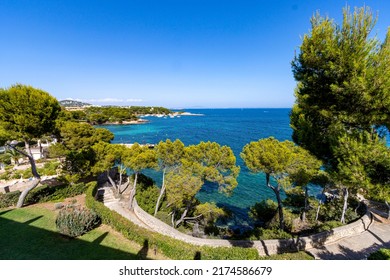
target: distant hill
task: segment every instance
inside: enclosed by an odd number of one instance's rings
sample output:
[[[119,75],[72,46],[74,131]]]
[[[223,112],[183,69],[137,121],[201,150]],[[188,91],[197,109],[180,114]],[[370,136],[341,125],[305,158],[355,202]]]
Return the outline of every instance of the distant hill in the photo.
[[[58,102],[61,104],[59,105],[66,107],[76,107],[91,106],[91,104],[78,101],[74,100],[62,100]]]

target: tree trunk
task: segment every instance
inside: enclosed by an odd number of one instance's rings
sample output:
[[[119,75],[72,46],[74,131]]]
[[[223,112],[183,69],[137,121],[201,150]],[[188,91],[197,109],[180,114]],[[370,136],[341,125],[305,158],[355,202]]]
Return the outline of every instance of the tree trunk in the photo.
[[[175,225],[175,213],[177,212],[173,211],[171,213],[171,216],[172,214],[171,219],[172,226],[174,229]]]
[[[284,219],[283,208],[281,199],[280,195],[280,191],[278,187],[273,189],[276,195],[278,204],[279,219],[280,225],[280,229],[283,230],[284,230]]]
[[[21,208],[23,206],[25,198],[30,191],[39,185],[41,178],[37,170],[35,161],[32,155],[31,150],[29,144],[27,140],[25,140],[25,144],[26,152],[22,151],[13,146],[8,144],[7,146],[12,149],[21,154],[29,159],[32,174],[34,178],[34,181],[31,186],[30,186],[24,190],[22,192],[19,198],[16,206],[17,208]]]
[[[181,216],[181,217],[177,222],[176,220],[175,227],[176,228],[184,221],[189,209],[189,207],[188,205]]]
[[[162,186],[160,192],[155,208],[154,216],[156,216],[157,213],[160,206],[160,202],[165,192],[165,176],[166,168],[164,168],[163,173]]]
[[[302,215],[301,219],[304,223],[306,219],[306,212],[308,209],[308,189],[306,185],[305,189],[305,193],[304,208],[302,214]]]
[[[118,194],[122,193],[121,192],[122,180],[123,180],[122,175],[122,173],[119,168],[119,179],[118,190]]]
[[[389,219],[390,221],[390,206],[388,201],[385,201],[385,203],[388,209],[388,214],[387,219]]]
[[[107,170],[107,177],[114,190],[114,193],[115,197],[118,197],[118,192],[119,194],[117,187],[117,186],[114,181],[111,177],[109,173],[110,173],[110,170]]]
[[[280,194],[280,190],[279,186],[275,187],[270,184],[270,174],[266,173],[266,180],[267,186],[271,189],[272,189],[276,196],[278,205],[279,223],[280,229],[283,230],[284,230],[284,219],[283,208],[281,199]]]
[[[40,139],[38,142],[38,144],[40,151],[40,158],[43,158],[43,149],[42,144]]]
[[[126,183],[122,184],[125,186],[123,187],[124,186],[119,186],[120,190],[120,194],[121,194],[127,189],[130,184],[130,179],[128,178]]]
[[[343,189],[343,193],[344,201],[342,213],[340,221],[344,224],[345,222],[345,214],[347,209],[348,203],[348,194],[349,196],[348,188],[344,187]]]
[[[23,205],[26,197],[31,190],[38,186],[40,182],[40,178],[34,178],[31,185],[27,188],[22,191],[19,197],[17,204],[16,203],[16,208],[21,208]]]
[[[136,192],[136,187],[138,176],[138,172],[136,172],[135,175],[133,187],[130,192],[129,203],[129,209],[132,210],[133,210],[133,202]]]
[[[319,204],[317,208],[316,216],[315,220],[318,221],[319,213],[322,203],[322,200],[321,201],[320,199]],[[326,187],[324,187],[322,191],[322,196],[323,194],[322,199],[323,197],[326,190]]]

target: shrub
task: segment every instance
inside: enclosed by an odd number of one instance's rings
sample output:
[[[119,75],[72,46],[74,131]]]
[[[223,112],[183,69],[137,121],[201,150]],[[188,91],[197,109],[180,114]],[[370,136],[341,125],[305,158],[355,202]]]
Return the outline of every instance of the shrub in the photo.
[[[291,232],[293,231],[293,227],[294,219],[298,218],[300,216],[291,212],[293,211],[289,210],[291,209],[285,208],[283,209],[284,221],[284,227],[285,231],[290,232]],[[279,229],[280,225],[279,218],[279,216],[277,212],[272,219],[268,222],[266,227],[270,229]]]
[[[260,240],[279,239],[289,239],[293,237],[292,235],[285,231],[281,230],[277,228],[267,229],[259,227],[253,230],[250,234],[249,239],[252,240]]]
[[[155,206],[157,202],[157,199],[159,195],[159,189],[155,186],[150,186],[152,187],[143,188],[141,187],[138,191],[136,195],[137,202],[140,207],[144,210],[150,214],[154,215]]]
[[[10,174],[8,173],[10,172],[6,172],[0,175],[0,180],[10,180],[11,178]]]
[[[12,206],[15,206],[17,202],[20,195],[20,191],[15,191],[13,192],[6,193],[4,194],[0,193],[0,208],[4,208]]]
[[[326,203],[322,206],[320,211],[319,220],[326,222],[329,221],[339,221],[341,217],[343,206],[343,199],[335,199]],[[359,207],[359,211],[355,212],[355,210],[359,205],[357,201],[352,196],[348,202],[348,206],[347,210],[345,214],[345,220],[347,224],[354,221],[364,214],[365,212],[363,207]]]
[[[71,204],[66,206],[60,210],[56,219],[56,226],[59,232],[64,235],[71,237],[75,237],[80,236],[96,227],[99,224],[100,220],[96,213],[86,208],[73,204]]]
[[[65,184],[56,186],[51,186],[43,185],[36,188],[31,191],[27,196],[26,200],[26,204],[32,204],[41,202],[54,201],[62,200],[69,197],[73,197],[84,193],[87,187],[83,182],[78,184],[70,185]]]
[[[43,175],[48,176],[56,175],[57,174],[57,170],[59,167],[60,163],[57,161],[52,161],[48,162],[45,162],[44,166],[42,168],[38,168],[38,172]]]
[[[328,221],[326,222],[317,224],[314,228],[313,228],[315,232],[321,232],[331,230],[331,229],[339,227],[343,225],[340,221]]]
[[[383,248],[369,255],[368,258],[370,260],[390,260],[390,249],[385,249]]]
[[[261,222],[266,223],[268,222],[274,217],[277,212],[277,207],[278,207],[277,203],[270,199],[268,199],[255,204],[255,205],[250,208],[249,216],[254,219],[258,221],[263,221]]]

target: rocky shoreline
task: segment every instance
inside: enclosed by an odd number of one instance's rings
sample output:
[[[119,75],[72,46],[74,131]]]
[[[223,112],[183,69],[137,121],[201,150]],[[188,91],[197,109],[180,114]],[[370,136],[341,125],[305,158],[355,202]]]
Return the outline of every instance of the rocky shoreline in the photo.
[[[148,123],[150,121],[143,119],[139,119],[135,120],[128,121],[116,122],[106,122],[101,125],[136,125]]]
[[[205,116],[202,114],[193,113],[187,112],[173,112],[175,113],[165,114],[150,114],[140,115],[139,118],[140,119],[127,121],[117,122],[106,122],[101,125],[135,125],[144,124],[149,122],[150,121],[146,119],[142,119],[145,117],[149,117],[166,118],[172,118],[184,116]]]

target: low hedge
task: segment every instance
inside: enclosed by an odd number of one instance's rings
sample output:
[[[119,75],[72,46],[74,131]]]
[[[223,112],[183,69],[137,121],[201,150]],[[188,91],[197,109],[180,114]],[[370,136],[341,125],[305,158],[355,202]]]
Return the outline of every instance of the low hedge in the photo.
[[[65,184],[56,186],[51,186],[45,185],[39,186],[31,191],[30,191],[25,200],[25,204],[32,204],[51,201],[57,201],[62,200],[66,198],[76,196],[82,194],[86,191],[87,187],[85,183],[78,183],[80,184],[70,185]],[[19,191],[15,191],[7,193],[4,194],[0,193],[0,208],[4,208],[16,205],[21,192]]]
[[[4,193],[6,194],[0,193],[0,208],[6,208],[11,206],[15,206],[17,202],[21,192],[19,191],[12,191],[14,192]]]
[[[236,260],[240,259],[245,260],[252,260],[259,259],[259,255],[257,250],[253,248],[242,248],[238,247],[226,248],[222,247],[196,246],[165,236],[155,232],[149,231],[134,224],[119,214],[109,209],[99,202],[94,199],[97,189],[97,182],[89,182],[86,194],[86,205],[97,213],[101,218],[103,223],[111,226],[127,238],[136,242],[142,246],[146,240],[148,243],[150,248],[155,248],[164,255],[171,259],[177,260],[186,259],[230,260]]]
[[[82,183],[72,185],[64,184],[56,186],[51,186],[43,185],[38,187],[34,189],[27,195],[26,199],[25,204],[32,204],[42,202],[55,201],[59,201],[69,197],[73,197],[84,193],[87,188],[86,184]]]

